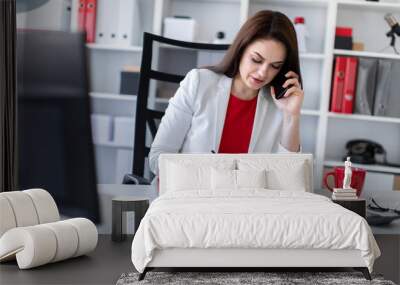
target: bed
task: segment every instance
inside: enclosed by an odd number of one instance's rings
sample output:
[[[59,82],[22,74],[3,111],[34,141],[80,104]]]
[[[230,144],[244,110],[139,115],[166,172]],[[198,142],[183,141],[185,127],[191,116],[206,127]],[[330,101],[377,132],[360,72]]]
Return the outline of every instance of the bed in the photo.
[[[329,199],[320,195],[313,194],[313,157],[309,154],[162,154],[159,159],[159,197],[151,204],[136,233],[132,245],[132,261],[136,269],[141,273],[138,279],[143,279],[147,271],[154,268],[189,267],[218,267],[242,268],[299,267],[351,267],[362,271],[366,278],[370,280],[374,261],[381,254],[366,220],[360,216],[334,203]]]

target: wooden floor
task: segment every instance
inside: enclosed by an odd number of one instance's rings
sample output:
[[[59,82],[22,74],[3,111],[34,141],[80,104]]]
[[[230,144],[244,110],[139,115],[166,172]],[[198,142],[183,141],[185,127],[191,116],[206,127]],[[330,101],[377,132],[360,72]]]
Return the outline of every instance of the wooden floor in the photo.
[[[59,262],[46,265],[32,269],[24,270],[19,270],[15,261],[0,264],[0,285],[19,284],[115,284],[122,273],[135,271],[130,258],[132,236],[125,241],[120,243],[115,243],[111,241],[111,236],[107,235],[100,235],[98,245],[95,251],[94,251],[87,256],[83,256]]]

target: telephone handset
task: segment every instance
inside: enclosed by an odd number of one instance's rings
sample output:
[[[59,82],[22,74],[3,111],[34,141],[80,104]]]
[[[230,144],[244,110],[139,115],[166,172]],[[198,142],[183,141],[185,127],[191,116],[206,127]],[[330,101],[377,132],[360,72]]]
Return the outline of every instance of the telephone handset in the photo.
[[[351,161],[355,163],[366,164],[378,164],[396,167],[400,167],[400,165],[387,162],[386,155],[386,150],[382,146],[382,145],[376,142],[364,139],[357,139],[349,141],[346,145],[347,155],[343,159],[345,160],[347,156],[351,157]],[[377,155],[382,157],[377,159]]]
[[[285,94],[287,90],[293,86],[292,84],[284,88],[283,85],[287,79],[290,79],[287,77],[285,77],[285,75],[288,71],[287,69],[282,68],[278,74],[276,76],[271,83],[271,84],[274,88],[275,94],[275,98],[278,99],[282,99]]]

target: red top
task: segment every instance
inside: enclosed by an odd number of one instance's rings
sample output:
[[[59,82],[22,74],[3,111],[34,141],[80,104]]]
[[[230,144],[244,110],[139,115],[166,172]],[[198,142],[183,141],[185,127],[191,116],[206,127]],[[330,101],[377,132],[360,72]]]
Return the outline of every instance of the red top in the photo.
[[[218,152],[221,153],[247,153],[249,147],[257,103],[257,95],[254,99],[248,100],[243,100],[238,98],[231,94],[228,104],[222,135]]]

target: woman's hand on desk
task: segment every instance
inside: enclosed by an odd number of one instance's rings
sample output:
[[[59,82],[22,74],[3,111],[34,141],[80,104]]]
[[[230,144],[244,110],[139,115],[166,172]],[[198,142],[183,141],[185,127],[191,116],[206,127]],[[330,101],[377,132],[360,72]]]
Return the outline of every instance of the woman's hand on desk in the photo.
[[[304,96],[304,93],[301,87],[299,80],[298,81],[299,76],[293,71],[289,71],[285,76],[288,78],[283,86],[285,88],[290,85],[293,85],[286,92],[284,96],[280,100],[275,99],[275,91],[273,86],[271,86],[271,94],[274,101],[277,107],[283,112],[285,116],[299,116],[300,114],[302,104]]]

